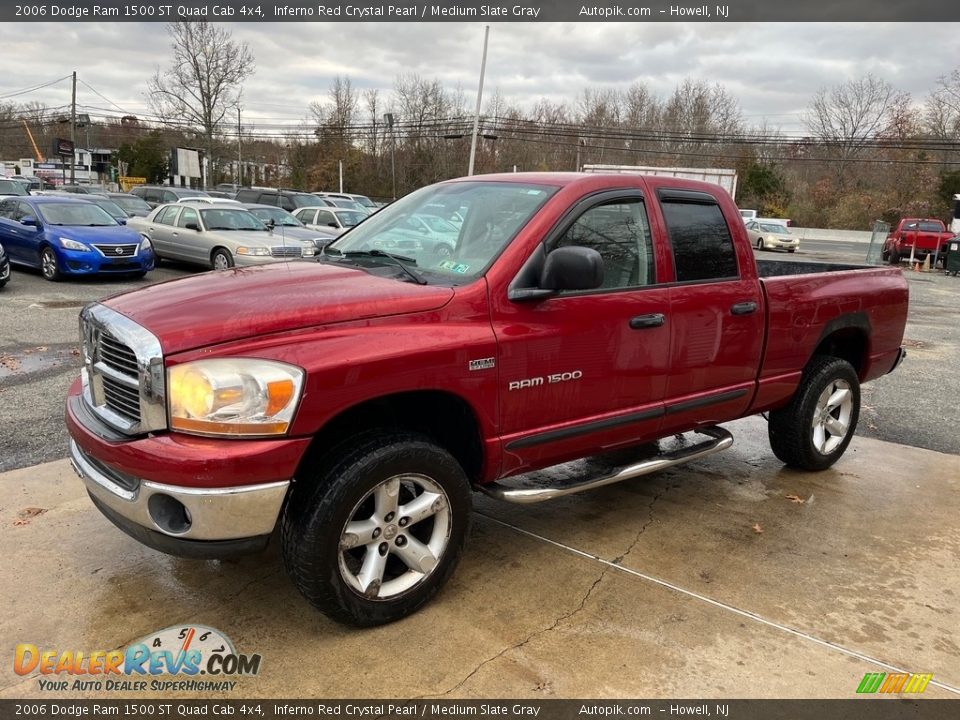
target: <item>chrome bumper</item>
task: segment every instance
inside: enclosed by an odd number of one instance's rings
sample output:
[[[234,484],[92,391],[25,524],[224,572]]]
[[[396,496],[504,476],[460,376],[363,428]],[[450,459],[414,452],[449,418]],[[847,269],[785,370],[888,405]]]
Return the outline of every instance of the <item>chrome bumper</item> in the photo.
[[[282,481],[258,485],[223,488],[191,488],[167,485],[145,480],[111,475],[111,470],[85,454],[75,441],[71,440],[70,447],[71,464],[94,499],[117,515],[148,530],[179,540],[196,541],[217,541],[241,539],[269,535],[275,527],[290,481]]]

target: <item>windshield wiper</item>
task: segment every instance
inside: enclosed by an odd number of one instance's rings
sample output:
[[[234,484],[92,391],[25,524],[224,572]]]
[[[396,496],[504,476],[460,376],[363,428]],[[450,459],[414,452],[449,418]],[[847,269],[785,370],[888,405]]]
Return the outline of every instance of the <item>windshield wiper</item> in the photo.
[[[420,275],[407,266],[405,263],[416,265],[416,260],[409,257],[386,252],[382,250],[376,249],[368,251],[351,251],[343,252],[338,249],[327,246],[324,251],[324,255],[330,253],[346,258],[361,257],[388,258],[393,261],[393,263],[411,278],[415,282],[420,285],[426,285],[427,281]]]

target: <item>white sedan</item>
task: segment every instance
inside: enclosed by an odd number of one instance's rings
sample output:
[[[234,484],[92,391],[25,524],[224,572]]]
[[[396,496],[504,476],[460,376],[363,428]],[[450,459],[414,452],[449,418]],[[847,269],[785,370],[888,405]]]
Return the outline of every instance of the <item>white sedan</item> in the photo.
[[[799,248],[799,238],[792,235],[786,226],[770,222],[760,222],[752,220],[745,223],[749,239],[758,250],[779,249],[785,249],[791,254]]]

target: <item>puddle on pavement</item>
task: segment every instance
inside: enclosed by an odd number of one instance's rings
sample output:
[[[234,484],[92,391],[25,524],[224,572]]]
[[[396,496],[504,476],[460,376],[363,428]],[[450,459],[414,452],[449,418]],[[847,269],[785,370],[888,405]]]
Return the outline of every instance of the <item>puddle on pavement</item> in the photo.
[[[0,380],[14,376],[20,376],[42,371],[61,366],[66,367],[70,365],[79,363],[80,352],[78,347],[66,347],[50,348],[43,346],[39,346],[13,352],[0,351]]]

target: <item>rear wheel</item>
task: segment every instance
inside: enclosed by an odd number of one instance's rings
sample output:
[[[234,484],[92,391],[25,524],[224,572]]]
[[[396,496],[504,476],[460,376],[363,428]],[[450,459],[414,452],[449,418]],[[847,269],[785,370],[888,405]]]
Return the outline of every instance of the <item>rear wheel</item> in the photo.
[[[228,269],[234,266],[234,261],[230,252],[223,248],[218,248],[212,253],[211,260],[211,265],[214,270],[223,270]]]
[[[794,248],[788,248],[788,253],[793,253],[797,250]]]
[[[888,260],[890,264],[895,266],[900,264],[900,253],[896,249],[892,249],[888,254]]]
[[[405,433],[377,432],[360,437],[331,454],[296,485],[283,515],[282,540],[285,565],[296,586],[313,605],[338,622],[361,626],[371,626],[391,622],[409,615],[426,603],[448,579],[459,560],[468,530],[471,503],[469,483],[460,465],[449,453],[422,436]]]
[[[785,464],[807,470],[822,470],[828,468],[842,456],[852,438],[858,421],[860,404],[860,386],[856,370],[845,360],[830,356],[818,356],[811,361],[791,402],[785,407],[772,411],[769,416],[768,435],[774,454]]]
[[[40,255],[41,273],[44,279],[54,282],[58,281],[62,278],[62,274],[55,251],[48,246],[42,249]]]

